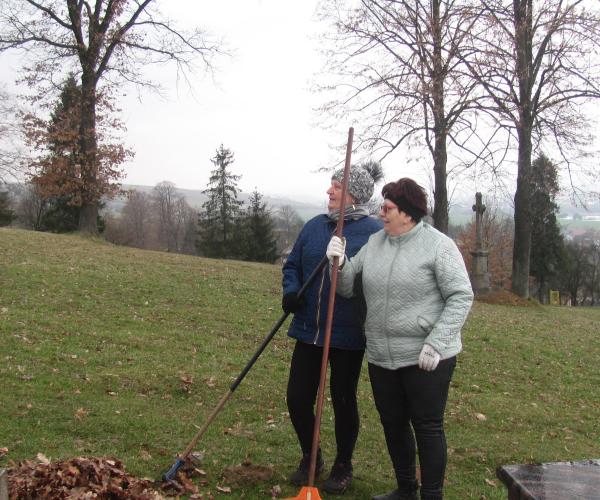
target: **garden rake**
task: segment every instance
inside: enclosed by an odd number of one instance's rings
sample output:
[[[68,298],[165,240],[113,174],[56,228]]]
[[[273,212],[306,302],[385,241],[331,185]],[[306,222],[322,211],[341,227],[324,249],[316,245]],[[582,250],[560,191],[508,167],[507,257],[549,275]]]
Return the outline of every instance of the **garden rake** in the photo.
[[[270,342],[290,314],[286,311],[275,324],[258,349],[218,403],[211,413],[208,418],[190,442],[171,467],[163,476],[163,481],[170,481],[174,479],[179,469],[184,465],[187,458],[192,451],[199,440],[232,395]],[[322,269],[328,260],[325,255],[297,293],[298,297],[300,297]]]

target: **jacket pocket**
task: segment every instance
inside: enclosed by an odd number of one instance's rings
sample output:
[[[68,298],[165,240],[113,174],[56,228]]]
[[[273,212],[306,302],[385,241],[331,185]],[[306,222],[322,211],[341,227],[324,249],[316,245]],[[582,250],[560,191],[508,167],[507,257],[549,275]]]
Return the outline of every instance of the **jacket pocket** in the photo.
[[[417,319],[417,323],[421,329],[426,335],[426,336],[430,334],[433,329],[434,325],[428,320],[424,317],[422,316],[418,316]]]

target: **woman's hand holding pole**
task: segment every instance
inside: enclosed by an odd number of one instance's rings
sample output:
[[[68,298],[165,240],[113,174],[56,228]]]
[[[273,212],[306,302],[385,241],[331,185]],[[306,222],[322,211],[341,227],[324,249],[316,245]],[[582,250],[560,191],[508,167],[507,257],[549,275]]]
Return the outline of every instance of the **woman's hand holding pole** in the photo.
[[[329,243],[326,251],[326,255],[330,262],[330,264],[333,264],[334,258],[338,257],[339,261],[338,261],[340,269],[342,267],[345,261],[345,238],[341,238],[337,236],[333,236]]]

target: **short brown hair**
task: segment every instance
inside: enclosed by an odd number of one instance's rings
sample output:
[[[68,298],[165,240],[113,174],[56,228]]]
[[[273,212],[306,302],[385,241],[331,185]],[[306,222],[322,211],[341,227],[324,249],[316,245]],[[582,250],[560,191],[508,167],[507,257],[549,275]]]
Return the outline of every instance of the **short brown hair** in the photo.
[[[382,195],[384,199],[388,199],[397,205],[399,209],[411,217],[416,224],[427,214],[427,195],[424,189],[412,179],[408,178],[402,178],[395,182],[391,182],[385,185],[382,190]]]

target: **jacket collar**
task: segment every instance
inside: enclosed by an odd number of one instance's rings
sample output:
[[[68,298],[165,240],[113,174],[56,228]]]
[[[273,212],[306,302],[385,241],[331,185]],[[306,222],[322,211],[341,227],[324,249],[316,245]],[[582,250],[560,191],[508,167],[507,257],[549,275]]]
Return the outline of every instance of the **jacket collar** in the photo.
[[[404,244],[409,241],[413,239],[423,231],[423,222],[422,220],[414,226],[411,230],[406,233],[400,235],[394,236],[386,235],[390,242],[394,244]]]

